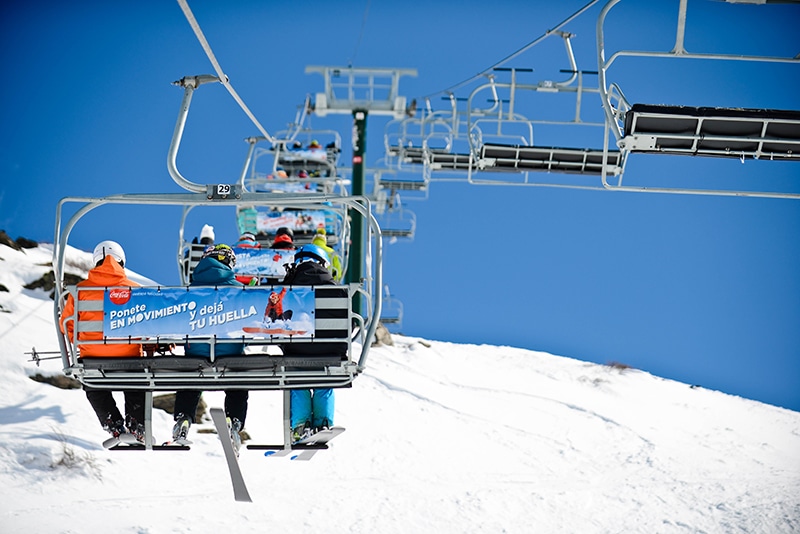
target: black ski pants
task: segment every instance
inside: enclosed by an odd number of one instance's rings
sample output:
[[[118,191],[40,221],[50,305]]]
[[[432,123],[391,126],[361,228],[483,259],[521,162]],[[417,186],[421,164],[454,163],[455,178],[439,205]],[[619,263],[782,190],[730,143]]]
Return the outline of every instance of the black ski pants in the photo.
[[[124,403],[126,418],[123,419],[111,391],[106,390],[86,389],[86,395],[101,424],[105,427],[109,420],[112,422],[125,421],[128,426],[131,427],[130,419],[135,419],[136,423],[143,424],[144,422],[145,391],[124,391]]]

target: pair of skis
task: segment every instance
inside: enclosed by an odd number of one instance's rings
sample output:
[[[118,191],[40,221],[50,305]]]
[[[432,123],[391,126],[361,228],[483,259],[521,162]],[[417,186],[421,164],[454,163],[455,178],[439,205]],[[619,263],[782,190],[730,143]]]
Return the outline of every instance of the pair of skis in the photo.
[[[239,502],[252,502],[243,477],[237,458],[237,454],[234,448],[224,411],[220,408],[210,408],[210,414],[222,445],[230,474],[235,500]],[[301,451],[290,458],[294,460],[310,460],[317,451],[328,448],[327,443],[332,439],[342,433],[345,429],[341,427],[334,427],[316,433],[295,443],[288,449],[282,445],[248,445],[247,449],[266,450],[265,455],[274,457],[287,456],[295,452]],[[114,450],[145,450],[145,445],[139,442],[130,434],[121,434],[120,437],[111,438],[103,443],[104,447]],[[189,450],[188,446],[184,444],[153,446],[153,450]]]

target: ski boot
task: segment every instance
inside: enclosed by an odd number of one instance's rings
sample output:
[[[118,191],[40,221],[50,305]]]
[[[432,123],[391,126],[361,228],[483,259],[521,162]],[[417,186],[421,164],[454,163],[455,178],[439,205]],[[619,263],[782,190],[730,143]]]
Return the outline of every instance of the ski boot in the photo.
[[[304,422],[293,429],[292,434],[292,443],[296,443],[311,436],[313,433],[311,426],[308,422]]]
[[[109,418],[103,426],[104,430],[110,433],[113,438],[119,438],[119,436],[126,433],[126,429],[124,421],[121,420],[117,421],[113,421]]]
[[[127,417],[125,425],[128,433],[134,438],[137,443],[144,444],[145,442],[145,428],[143,424],[139,423],[136,419],[131,417]]]
[[[234,450],[238,458],[239,454],[239,451],[241,447],[242,443],[240,432],[242,428],[242,424],[240,420],[236,418],[227,417],[227,423]]]
[[[109,418],[103,426],[104,429],[112,436],[103,442],[103,446],[106,448],[111,448],[121,444],[122,443],[129,443],[128,438],[133,438],[127,433],[124,421],[121,420],[115,421]]]
[[[173,442],[184,445],[192,443],[187,438],[189,429],[191,425],[190,418],[183,414],[179,414],[175,418],[176,422],[173,428],[172,439],[173,437]]]

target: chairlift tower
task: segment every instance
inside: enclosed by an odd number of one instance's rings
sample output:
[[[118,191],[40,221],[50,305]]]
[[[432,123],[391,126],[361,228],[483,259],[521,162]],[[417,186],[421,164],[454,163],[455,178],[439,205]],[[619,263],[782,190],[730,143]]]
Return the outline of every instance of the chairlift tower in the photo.
[[[413,113],[413,106],[408,105],[405,97],[399,95],[399,79],[403,75],[417,76],[417,69],[365,68],[347,67],[306,66],[305,73],[320,73],[324,78],[324,92],[316,94],[313,110],[319,116],[330,114],[352,114],[354,121],[353,136],[352,195],[365,195],[364,160],[366,149],[366,119],[369,114],[393,116],[398,119]],[[364,239],[364,222],[361,216],[354,212],[351,216],[351,242],[347,273],[347,282],[360,282],[363,277]],[[361,302],[354,302],[354,311],[358,312],[361,308]]]

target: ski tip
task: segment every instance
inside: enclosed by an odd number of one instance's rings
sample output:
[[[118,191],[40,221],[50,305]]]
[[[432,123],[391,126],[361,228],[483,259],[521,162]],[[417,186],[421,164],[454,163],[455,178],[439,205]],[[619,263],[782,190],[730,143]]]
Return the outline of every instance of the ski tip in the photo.
[[[266,451],[265,453],[264,451],[264,456],[270,456],[274,455],[276,451]]]

